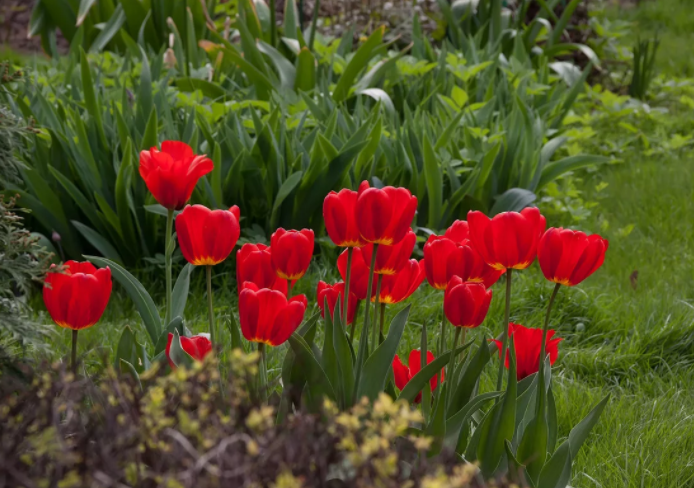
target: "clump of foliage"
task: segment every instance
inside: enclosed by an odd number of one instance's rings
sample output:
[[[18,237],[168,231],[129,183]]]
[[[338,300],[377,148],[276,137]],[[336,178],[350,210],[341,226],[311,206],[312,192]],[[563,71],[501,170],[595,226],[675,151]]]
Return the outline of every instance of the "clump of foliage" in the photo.
[[[6,383],[0,385],[0,418],[4,431],[0,444],[4,483],[17,486],[173,486],[177,487],[248,486],[307,487],[328,486],[425,486],[482,487],[487,485],[477,478],[475,465],[461,465],[457,457],[446,453],[432,459],[420,455],[430,445],[428,438],[404,438],[411,423],[422,418],[404,402],[394,402],[384,394],[372,406],[362,402],[349,411],[341,412],[327,402],[319,416],[300,413],[288,417],[282,425],[276,425],[274,408],[260,405],[249,393],[247,381],[257,371],[257,355],[245,355],[237,350],[232,357],[232,375],[227,394],[223,396],[216,387],[219,380],[217,367],[213,360],[197,364],[190,371],[180,367],[174,374],[163,376],[152,373],[141,381],[152,383],[146,390],[129,378],[118,378],[111,372],[97,384],[89,380],[76,380],[57,366],[36,377],[28,388]]]

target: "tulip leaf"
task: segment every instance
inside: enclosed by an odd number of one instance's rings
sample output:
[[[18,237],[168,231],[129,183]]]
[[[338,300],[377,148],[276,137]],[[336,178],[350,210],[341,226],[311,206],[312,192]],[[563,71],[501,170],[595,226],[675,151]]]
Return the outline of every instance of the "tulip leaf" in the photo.
[[[548,444],[547,448],[548,452],[554,452],[557,440],[557,426],[558,422],[557,417],[556,406],[552,388],[548,387],[547,404],[548,437]]]
[[[119,264],[123,264],[123,261],[114,246],[105,238],[93,229],[75,220],[71,221],[71,222],[81,235],[105,257]]]
[[[480,442],[477,448],[477,456],[481,463],[480,467],[485,479],[491,478],[498,467],[504,453],[504,441],[512,439],[514,434],[516,409],[517,391],[516,362],[513,336],[511,336],[509,348],[510,356],[508,374],[508,384],[503,400],[497,402],[481,427],[482,431]]]
[[[387,338],[374,351],[367,359],[364,364],[362,374],[360,375],[355,402],[365,396],[372,401],[376,399],[379,393],[383,391],[385,386],[386,380],[403,333],[409,315],[410,305],[399,312],[391,322]]]
[[[301,181],[303,175],[303,171],[297,171],[290,175],[282,184],[275,198],[270,219],[270,228],[275,229],[278,223],[281,206],[284,201],[291,193]]]
[[[183,317],[185,308],[187,301],[190,283],[190,278],[195,266],[189,263],[187,263],[182,269],[175,283],[172,293],[172,317]]]
[[[424,366],[406,385],[400,393],[397,400],[404,400],[408,402],[412,402],[420,391],[424,390],[426,386],[433,377],[440,373],[442,369],[449,363],[452,352],[454,357],[470,346],[473,343],[471,342],[456,349],[455,352],[449,351],[440,356]],[[426,358],[426,352],[421,355]]]
[[[427,426],[425,433],[434,439],[427,454],[430,457],[437,455],[441,450],[446,432],[446,395],[449,384],[445,382],[439,387],[436,397],[435,408],[431,420]]]
[[[118,358],[118,367],[121,372],[130,374],[135,380],[139,386],[140,390],[143,390],[142,384],[139,376],[138,372],[132,363],[122,358]]]
[[[288,90],[293,90],[295,85],[295,81],[297,73],[295,67],[275,48],[263,41],[258,41],[257,46],[259,51],[269,57],[278,72],[280,80],[280,86]]]
[[[334,328],[334,322],[329,312],[329,308],[327,297],[324,297],[324,340],[321,358],[321,363],[326,374],[337,396],[337,400],[341,407],[344,405],[344,392],[342,388],[346,386],[339,381],[338,362],[333,342]],[[339,307],[339,299],[334,306]],[[339,310],[336,317],[339,322]]]
[[[206,80],[196,78],[182,77],[175,80],[176,87],[182,92],[193,92],[198,90],[206,97],[212,100],[219,101],[226,100],[229,94],[220,84],[210,82]]]
[[[381,45],[385,27],[382,26],[376,29],[371,35],[359,48],[350,60],[341,75],[333,92],[333,98],[336,102],[340,102],[344,100],[349,96],[350,88],[354,85],[354,81],[357,76],[367,65],[373,54],[372,54],[376,47]]]
[[[539,480],[536,486],[539,488],[565,488],[570,480],[572,459],[569,440],[565,440],[559,447],[543,467]]]
[[[303,370],[306,376],[306,383],[313,409],[319,408],[322,404],[322,398],[325,396],[334,401],[337,399],[333,388],[325,372],[311,350],[310,347],[301,335],[294,334],[289,339],[290,346],[296,356],[294,360]]]
[[[157,341],[162,327],[161,320],[153,300],[144,287],[135,277],[119,264],[109,259],[84,255],[86,259],[101,267],[107,266],[111,269],[112,275],[125,289],[128,294],[133,301],[141,317],[147,332],[153,344]]]
[[[536,194],[528,190],[520,188],[511,188],[496,198],[496,200],[490,211],[490,216],[493,216],[503,212],[513,211],[517,212],[527,207],[535,201],[537,197]]]
[[[441,171],[436,155],[428,136],[425,135],[423,141],[423,150],[424,172],[427,188],[428,210],[429,208],[428,226],[432,229],[438,229],[441,220],[442,196],[442,191],[443,183]]]
[[[159,336],[158,340],[156,341],[155,348],[155,356],[165,351],[168,340],[168,334],[177,331],[180,337],[181,336],[187,335],[186,330],[183,323],[183,319],[179,316],[176,316],[166,327]]]
[[[101,30],[92,43],[89,49],[90,53],[98,53],[102,52],[112,39],[120,39],[118,36],[121,28],[127,19],[122,6],[119,3],[115,10],[111,15],[109,19],[105,24],[103,29]]]
[[[582,155],[570,156],[554,162],[548,163],[543,170],[537,188],[539,190],[549,183],[555,180],[564,173],[592,165],[605,163],[611,160],[606,157],[594,155]]]
[[[316,80],[316,61],[314,56],[307,47],[302,47],[298,55],[295,83],[294,89],[298,91],[305,92],[311,91],[315,88]]]
[[[509,440],[505,440],[505,448],[508,461],[508,477],[511,482],[521,484],[524,479],[523,474],[524,466],[520,464],[513,452],[511,444]]]
[[[140,146],[140,150],[149,150],[154,147],[158,147],[158,120],[156,107],[153,107],[149,115]]]
[[[450,412],[458,412],[463,406],[467,404],[471,397],[474,389],[484,368],[490,360],[491,356],[486,337],[482,336],[480,345],[475,356],[470,361],[465,369],[454,393],[454,397],[449,406]]]
[[[292,348],[288,348],[283,362],[281,375],[285,394],[292,396],[294,400],[298,400],[302,389],[306,380],[304,372],[295,360],[296,356]],[[321,313],[315,313],[299,327],[295,334],[301,335],[309,345],[313,343],[317,327],[316,326]]]
[[[108,145],[104,130],[101,114],[101,107],[98,102],[94,89],[95,85],[93,81],[87,55],[80,46],[80,66],[81,70],[82,86],[85,104],[90,117],[94,122],[101,142],[107,147]]]
[[[126,144],[123,150],[123,158],[119,167],[115,187],[116,209],[124,239],[130,249],[136,249],[137,243],[136,235],[131,216],[131,197],[129,191],[131,184],[131,179],[133,168],[133,151],[131,138],[127,138]]]
[[[338,381],[340,384],[340,388],[344,396],[344,406],[347,408],[353,404],[354,382],[355,382],[354,373],[353,355],[348,338],[346,334],[346,329],[342,324],[342,320],[334,322],[333,331],[333,345],[337,361],[338,371]],[[336,307],[340,306],[340,299],[336,303]],[[336,311],[337,315],[341,317],[340,312]]]
[[[114,366],[119,369],[121,365],[119,360],[125,360],[134,368],[136,372],[142,372],[149,369],[149,359],[147,355],[145,346],[137,342],[136,337],[131,328],[127,324],[124,328],[117,346]]]
[[[536,375],[535,402],[532,408],[532,418],[525,428],[517,450],[517,455],[521,462],[525,464],[529,478],[536,484],[547,457],[548,437],[548,427],[546,409],[546,397],[547,385],[550,380],[551,370],[551,365],[547,362],[543,364],[543,369]],[[525,411],[517,411],[518,416],[523,418]],[[531,386],[528,390],[532,390]]]
[[[581,422],[575,426],[574,426],[569,435],[569,441],[572,456],[575,457],[591,431],[598,421],[601,414],[610,398],[609,394],[595,406]]]
[[[174,330],[171,345],[169,352],[169,359],[178,367],[183,366],[187,368],[191,368],[195,362],[194,358],[187,353],[181,346],[181,337],[179,334],[178,330]]]
[[[444,441],[444,446],[448,447],[453,450],[457,448],[462,428],[475,412],[487,401],[501,396],[502,392],[489,392],[475,397],[457,412],[448,418],[446,425],[446,433]]]

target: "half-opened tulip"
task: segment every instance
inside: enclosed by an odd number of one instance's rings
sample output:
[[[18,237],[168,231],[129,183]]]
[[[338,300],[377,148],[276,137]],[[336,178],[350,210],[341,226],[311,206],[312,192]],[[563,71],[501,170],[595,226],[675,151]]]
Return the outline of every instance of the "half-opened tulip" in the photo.
[[[339,193],[332,191],[328,194],[324,200],[323,209],[323,215],[328,235],[335,245],[341,247],[361,247],[367,243],[361,238],[356,219],[356,205],[358,196],[357,192],[347,189],[342,189]]]
[[[498,281],[501,275],[505,273],[505,269],[496,269],[488,265],[477,251],[469,240],[463,240],[448,257],[447,268],[446,268],[448,280],[456,276],[460,277],[463,281],[470,282],[483,283],[486,288],[489,288]]]
[[[411,255],[416,242],[416,235],[411,229],[405,236],[405,237],[395,244],[391,245],[384,245],[382,244],[378,246],[374,270],[374,274],[389,275],[394,275],[404,267]],[[362,255],[365,263],[371,263],[373,255],[374,244],[368,244],[362,248]]]
[[[372,243],[388,245],[396,244],[405,237],[409,230],[417,208],[417,198],[404,188],[397,188],[388,186],[380,189],[370,187],[369,182],[363,181],[359,188],[356,210],[357,225],[362,238],[366,241]]]
[[[103,314],[109,300],[112,289],[111,271],[109,267],[98,269],[89,262],[78,262],[70,260],[63,265],[63,273],[56,272],[54,264],[47,274],[43,290],[43,300],[48,311],[55,323],[61,327],[76,330],[87,328],[97,323]]]
[[[360,301],[366,299],[368,290],[367,291],[369,276],[369,267],[364,260],[363,253],[363,248],[354,248],[351,270],[350,288],[350,292],[355,294]],[[346,278],[347,264],[348,258],[346,249],[340,255],[337,262],[338,270],[344,282]]]
[[[271,248],[262,244],[252,244],[248,243],[243,245],[237,253],[236,271],[237,273],[237,286],[240,294],[246,283],[251,283],[258,288],[266,288],[276,290],[286,295],[287,291],[287,281],[277,276],[272,263],[272,255]]]
[[[189,205],[177,216],[175,221],[177,237],[182,254],[188,262],[196,266],[205,265],[213,266],[222,262],[228,257],[238,240],[240,233],[239,221],[240,217],[240,211],[237,205],[228,210],[211,210],[201,205]]]
[[[150,192],[161,205],[170,210],[180,210],[188,202],[199,179],[213,170],[213,162],[204,155],[195,155],[189,145],[179,141],[164,141],[161,146],[161,151],[154,147],[149,150],[140,152],[140,174]]]
[[[560,228],[550,228],[543,235],[538,246],[538,260],[544,275],[549,281],[568,286],[574,286],[580,283],[595,272],[603,263],[609,242],[597,234],[587,235],[583,232]]]
[[[467,214],[471,240],[474,247],[488,264],[498,270],[507,269],[524,269],[531,265],[537,254],[537,247],[540,239],[545,229],[546,221],[537,208],[527,208],[519,212],[503,212],[490,219],[480,211],[472,211]]]
[[[456,243],[460,244],[469,239],[469,226],[467,222],[463,220],[457,220],[445,231],[444,237],[450,239]]]
[[[331,318],[334,318],[334,311],[339,298],[340,301],[344,300],[344,290],[345,286],[344,282],[339,282],[334,285],[331,285],[320,280],[317,286],[317,302],[321,312],[321,316],[325,317],[325,303],[326,299]],[[352,325],[358,302],[358,298],[354,293],[350,293],[349,298],[347,318],[347,325]]]
[[[421,371],[421,352],[419,349],[411,350],[408,360],[408,366],[404,365],[398,355],[396,354],[392,364],[395,383],[396,387],[402,391],[412,378]],[[439,375],[436,375],[430,379],[430,387],[433,392],[439,382]],[[427,364],[431,363],[435,359],[431,351],[427,351]],[[422,396],[421,391],[415,399],[415,403],[420,403]],[[445,378],[445,373],[443,368],[440,375],[440,381],[443,382]]]
[[[487,314],[490,304],[492,296],[492,291],[486,289],[482,283],[471,283],[463,282],[461,278],[456,276],[452,278],[447,287],[444,296],[444,313],[451,324],[457,327],[474,328],[479,326],[484,320]]]
[[[303,319],[307,304],[306,295],[297,295],[288,300],[283,293],[268,289],[259,289],[252,285],[248,285],[241,292],[239,299],[239,316],[241,329],[244,336],[248,341],[277,346],[283,344],[299,326]]]
[[[278,276],[284,279],[293,281],[299,279],[306,273],[312,257],[314,248],[314,232],[309,229],[304,229],[300,231],[292,230],[287,231],[281,228],[271,236],[272,262]]]
[[[212,343],[206,333],[189,337],[181,336],[180,341],[181,348],[196,361],[202,361],[206,355],[212,351]],[[170,350],[175,335],[169,332],[165,353],[171,368],[176,370],[176,366],[170,356]]]
[[[379,298],[380,304],[393,304],[401,302],[413,294],[421,284],[425,278],[424,263],[423,259],[419,262],[415,259],[411,259],[405,265],[396,275],[386,275],[382,277],[381,288]],[[374,289],[372,293],[372,297],[371,302],[375,301],[375,296],[376,290]]]
[[[528,328],[518,324],[510,323],[508,334],[513,337],[515,349],[517,372],[517,379],[520,380],[532,374],[538,372],[541,349],[543,330],[540,328]],[[558,338],[553,339],[555,332],[554,330],[548,330],[546,341],[546,354],[548,354],[550,359],[550,364],[554,364],[558,356],[558,343],[564,339]],[[500,340],[493,339],[499,350],[499,356],[501,357],[502,344]],[[509,367],[509,351],[507,350],[505,362],[506,369]]]
[[[457,247],[456,243],[452,240],[443,236],[430,235],[423,248],[426,277],[430,285],[435,288],[443,291],[447,286],[449,279],[448,273],[449,269],[449,260],[452,254],[456,251]]]

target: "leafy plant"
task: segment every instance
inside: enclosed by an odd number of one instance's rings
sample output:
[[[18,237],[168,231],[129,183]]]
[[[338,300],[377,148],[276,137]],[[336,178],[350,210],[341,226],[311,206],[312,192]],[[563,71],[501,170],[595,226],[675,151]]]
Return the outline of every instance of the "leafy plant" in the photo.
[[[656,56],[660,43],[657,35],[654,39],[638,40],[635,44],[633,50],[633,57],[632,78],[629,87],[629,95],[633,97],[641,100],[645,99],[652,81],[655,75],[655,66]]]

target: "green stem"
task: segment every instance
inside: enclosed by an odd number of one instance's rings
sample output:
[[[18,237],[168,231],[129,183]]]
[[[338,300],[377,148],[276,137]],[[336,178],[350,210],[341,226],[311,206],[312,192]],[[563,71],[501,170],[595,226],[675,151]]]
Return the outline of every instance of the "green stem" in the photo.
[[[292,280],[288,280],[288,288],[287,297],[288,301],[292,296],[292,293],[294,285],[294,283]]]
[[[446,347],[446,322],[447,322],[445,313],[442,302],[442,315],[441,324],[440,345],[439,356],[445,353]]]
[[[72,331],[72,341],[71,358],[71,362],[72,372],[75,377],[77,376],[77,348],[78,330],[74,329]]]
[[[214,350],[216,345],[215,322],[213,303],[212,278],[212,266],[207,264],[206,269],[207,291],[208,311],[209,329],[211,342]]]
[[[260,396],[263,400],[267,398],[267,375],[266,352],[265,343],[258,342],[258,351],[261,357],[260,361],[259,370],[259,383],[260,387],[259,390]]]
[[[274,48],[276,44],[276,9],[275,0],[270,0],[270,12],[271,34],[271,44]]]
[[[375,299],[374,310],[374,322],[372,332],[372,341],[373,349],[375,350],[379,342],[378,331],[376,324],[376,320],[378,316],[379,307],[380,301],[380,294],[383,274],[378,275],[377,283]]]
[[[343,304],[342,323],[346,325],[348,321],[348,308],[349,294],[351,278],[351,273],[353,254],[353,248],[349,247],[347,250],[347,267],[345,281],[345,290],[343,294]],[[354,323],[353,326],[354,329]],[[352,333],[353,336],[353,330]]]
[[[512,281],[512,274],[513,268],[508,268],[506,275],[506,284],[505,311],[502,338],[502,344],[501,357],[496,387],[497,391],[500,391],[503,383],[503,376],[505,365],[505,360],[507,348],[510,313],[511,287]]]
[[[549,325],[550,316],[553,304],[557,294],[562,284],[556,283],[552,293],[550,297],[548,305],[544,324],[543,331],[541,346],[541,352],[539,362],[539,367],[538,371],[542,371],[546,352],[546,339],[548,331]]]
[[[383,333],[385,316],[385,312],[386,304],[381,302],[380,307],[380,331],[379,344],[380,342],[380,337],[383,337]]]
[[[369,280],[367,286],[367,291],[365,311],[363,327],[367,329],[367,333],[363,336],[366,337],[368,342],[368,333],[370,322],[370,313],[371,309],[370,304],[372,290],[372,286],[377,253],[378,249],[378,244],[374,244],[372,257],[370,265],[369,276]],[[368,357],[368,343],[366,348],[367,353],[366,357]]]
[[[359,300],[358,299],[353,322],[351,325],[350,334],[350,343],[354,344],[353,343],[353,341],[357,323],[357,319],[359,311],[359,309],[361,305],[361,300]]]
[[[165,257],[166,279],[166,305],[164,326],[167,327],[171,320],[172,306],[172,256],[173,252],[172,243],[172,236],[174,217],[174,210],[169,208],[167,216],[166,232],[165,237]]]
[[[463,327],[455,327],[453,347],[451,351],[451,357],[449,361],[449,365],[446,368],[446,375],[449,371],[449,367],[450,365],[453,372],[456,360],[455,351],[458,346],[461,334]]]
[[[313,19],[312,17],[311,31],[309,41],[309,50],[313,52],[313,48],[314,42],[316,29],[320,6],[320,0],[315,0],[314,6]]]

